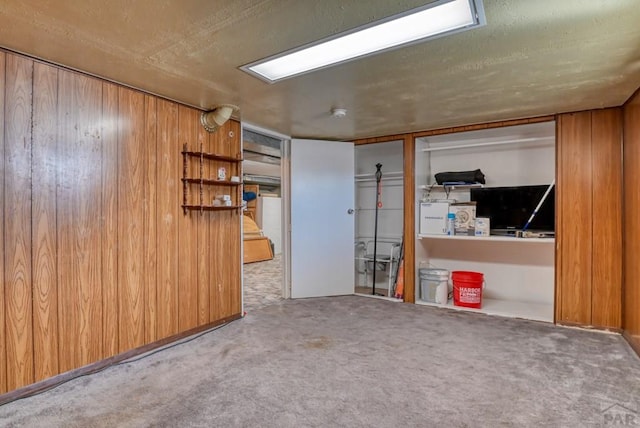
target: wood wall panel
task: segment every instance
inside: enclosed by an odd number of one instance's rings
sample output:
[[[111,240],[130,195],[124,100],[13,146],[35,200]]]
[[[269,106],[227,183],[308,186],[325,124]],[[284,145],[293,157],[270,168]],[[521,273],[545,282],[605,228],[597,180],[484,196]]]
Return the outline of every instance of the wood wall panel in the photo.
[[[556,287],[556,321],[561,323],[593,326],[601,328],[621,329],[622,250],[621,213],[622,207],[621,141],[621,110],[616,108],[559,115],[558,120],[557,176]]]
[[[33,62],[15,55],[6,55],[5,115],[4,199],[5,203],[4,230],[4,249],[5,331],[7,367],[7,389],[10,390],[33,383],[34,377],[32,314],[31,224],[31,148],[32,86]]]
[[[0,50],[0,162],[3,166],[3,170],[0,174],[0,277],[3,285],[0,289],[0,394],[7,392],[7,374],[6,369],[7,363],[5,333],[5,315],[6,309],[5,305],[4,266],[5,243],[4,226],[4,214],[5,210],[4,197],[4,179],[5,153],[4,114],[5,110],[4,106],[5,102],[5,64],[6,54]]]
[[[640,198],[640,91],[636,93],[624,106],[624,241],[624,253],[623,327],[625,331],[625,336],[640,354],[640,262]]]
[[[57,89],[58,69],[35,62],[34,66],[33,101],[33,143],[32,166],[35,176],[32,193],[33,204],[31,222],[33,241],[33,311],[35,382],[59,374],[58,357],[58,329],[57,254],[57,223],[56,200],[57,170],[61,160],[57,151]]]
[[[228,211],[229,223],[225,231],[225,241],[230,243],[230,249],[227,253],[228,261],[225,266],[229,273],[229,278],[227,282],[230,288],[228,293],[231,297],[229,316],[240,313],[242,309],[241,269],[237,269],[233,260],[242,260],[241,247],[241,213],[238,211]],[[229,147],[229,155],[237,157],[242,157],[241,148],[238,143],[241,132],[241,127],[239,122],[235,121],[226,122],[230,133],[227,134],[227,144]],[[241,165],[232,163],[231,168],[233,175],[241,176],[240,171]],[[242,198],[238,193],[238,200]],[[235,188],[238,192],[240,188]]]
[[[617,213],[622,213],[622,120],[621,109],[613,108],[592,111],[592,159],[593,171],[592,182],[593,208],[592,206],[593,249],[592,258],[593,262],[591,298],[592,302],[592,325],[602,327],[621,328],[622,278],[622,216]]]
[[[174,155],[181,150],[178,140],[178,105],[164,100],[157,100],[157,147],[158,153],[157,194],[157,310],[159,314],[156,327],[158,339],[168,337],[178,332],[178,257],[178,226],[179,216],[183,215],[180,209],[182,191],[179,179],[181,175],[182,157]]]
[[[226,259],[218,259],[213,271],[215,272],[214,287],[216,294],[212,299],[213,310],[217,317],[226,317],[239,312],[241,308],[240,299],[240,271],[234,268],[234,263],[228,263]],[[215,214],[219,220],[215,224],[215,234],[214,254],[229,254],[232,261],[236,254],[240,258],[239,244],[240,236],[240,214],[233,211],[224,211]],[[240,148],[235,142],[240,132],[239,122],[229,121],[222,126],[217,132],[211,135],[210,145],[214,153],[236,157],[240,157]],[[227,162],[220,162],[218,166],[223,166],[232,171],[236,171],[234,166]]]
[[[198,325],[204,325],[211,322],[214,319],[211,312],[210,296],[211,290],[211,252],[211,227],[212,219],[209,213],[207,215],[197,216],[197,244],[198,288],[197,292],[198,310]],[[201,126],[197,128],[197,147],[202,146],[205,151],[210,152],[209,141],[209,133]],[[204,167],[204,173],[206,177],[213,177],[213,169],[209,161]]]
[[[144,315],[145,323],[145,336],[144,340],[145,344],[157,341],[157,291],[156,287],[157,269],[157,237],[156,230],[157,218],[156,214],[157,194],[156,190],[157,168],[157,138],[156,134],[157,120],[156,97],[146,95],[144,99],[145,119],[145,156],[146,162],[144,190],[145,194],[144,203],[144,229],[143,234],[144,240],[145,290],[145,311]]]
[[[182,139],[196,145],[202,140],[208,151],[237,155],[240,151],[240,124],[231,120],[220,133],[209,134],[200,126],[198,110],[74,72],[0,50],[0,234],[2,238],[0,304],[0,394],[40,381],[51,382],[51,377],[151,343],[163,343],[197,327],[219,322],[226,315],[237,316],[240,312],[240,276],[241,272],[239,212],[228,212],[184,215],[180,207],[182,200]],[[211,188],[209,198],[229,187]],[[239,170],[230,167],[230,174],[239,175]],[[214,297],[219,309],[211,304]]]
[[[178,251],[180,255],[179,262],[179,288],[178,297],[179,301],[178,314],[179,321],[178,326],[181,331],[196,327],[198,323],[198,289],[197,285],[198,277],[197,232],[197,217],[202,215],[196,211],[183,214],[178,217],[179,237]],[[197,145],[197,131],[196,127],[199,119],[197,112],[191,108],[181,105],[178,110],[178,139],[172,143],[173,150],[179,150],[185,142],[190,150],[201,150]],[[191,176],[196,176],[196,172],[201,168],[199,159],[190,158],[190,166],[192,171]],[[191,185],[191,189],[198,193],[197,186]],[[205,204],[210,205],[212,201],[204,201]]]
[[[58,226],[58,273],[60,329],[60,370],[66,371],[103,358],[102,345],[102,293],[101,286],[102,252],[102,228],[99,220],[101,216],[102,186],[101,167],[102,145],[100,133],[100,125],[102,117],[102,84],[95,79],[61,70],[59,74],[59,94],[66,94],[58,102],[58,123],[60,128],[59,163],[57,190]]]
[[[144,218],[144,186],[145,168],[144,149],[145,137],[144,94],[124,87],[118,87],[118,158],[119,166],[118,189],[119,213],[118,224],[118,257],[119,353],[144,344],[144,277],[145,273],[144,264],[143,244]]]
[[[557,126],[557,203],[556,207],[557,219],[556,244],[557,248],[556,281],[556,321],[577,323],[591,325],[591,298],[592,244],[590,239],[592,231],[592,202],[591,179],[592,175],[591,134],[591,112],[583,112],[559,115]]]
[[[214,257],[210,257],[211,264],[210,269],[211,292],[210,297],[210,309],[214,318],[223,317],[225,312],[224,305],[224,276],[222,271],[224,262]],[[224,233],[224,226],[223,221],[218,221],[210,225],[210,246],[213,254],[221,254],[224,250],[222,237]],[[223,146],[221,136],[225,129],[224,125],[218,132],[209,134],[209,140],[207,146],[212,153],[223,154]],[[223,165],[216,162],[211,162],[212,168],[216,171],[219,165]],[[222,220],[225,217],[219,217]]]
[[[102,193],[101,210],[102,246],[101,251],[102,257],[102,278],[103,326],[102,330],[103,356],[106,358],[118,354],[119,333],[118,322],[118,253],[119,249],[118,232],[118,214],[119,210],[117,181],[119,176],[118,164],[118,88],[115,84],[102,82],[102,126],[101,130],[102,142]]]

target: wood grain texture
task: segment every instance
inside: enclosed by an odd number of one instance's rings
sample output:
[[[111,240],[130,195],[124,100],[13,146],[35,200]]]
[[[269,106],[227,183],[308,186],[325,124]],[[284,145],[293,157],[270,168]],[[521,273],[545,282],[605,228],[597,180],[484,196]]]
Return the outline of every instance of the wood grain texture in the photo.
[[[223,266],[224,263],[217,256],[211,256],[212,289],[210,306],[215,318],[222,317],[227,313],[225,307],[227,296],[225,296],[226,288],[224,281]],[[222,254],[224,250],[224,241],[223,236],[224,232],[223,213],[212,213],[217,220],[211,223],[212,233],[211,239],[212,254]],[[215,132],[209,134],[209,147],[211,147],[214,153],[218,153],[222,154],[222,143],[221,134],[225,126]],[[214,162],[213,166],[216,170],[221,164]]]
[[[58,302],[60,333],[60,370],[65,371],[87,364],[103,357],[102,346],[102,322],[101,257],[102,231],[100,224],[102,194],[101,167],[102,145],[100,135],[102,84],[95,79],[60,69],[58,76],[58,92],[65,95],[58,97],[59,154],[60,158],[57,187],[58,251]]]
[[[180,331],[194,328],[198,323],[198,285],[197,226],[198,222],[197,217],[202,215],[195,211],[184,215],[180,215],[178,220],[179,236],[178,252],[179,268],[178,274],[179,282],[178,300],[179,304],[178,311],[178,326]],[[199,118],[198,112],[191,108],[184,106],[178,106],[178,140],[170,143],[176,149],[172,156],[178,156],[180,147],[185,143],[192,150],[200,150],[196,147],[197,137],[197,125]],[[200,159],[193,159],[192,165],[199,170]],[[192,186],[195,190],[199,186]],[[212,202],[204,202],[208,205]]]
[[[101,203],[102,211],[101,221],[102,235],[102,247],[101,251],[102,273],[101,283],[103,308],[103,357],[110,357],[119,353],[118,302],[118,253],[119,249],[118,232],[118,164],[118,87],[112,83],[102,82],[102,126],[101,130],[102,142],[102,199]]]
[[[4,250],[5,330],[7,369],[7,389],[12,390],[34,382],[33,337],[32,322],[31,215],[31,134],[33,61],[9,53],[6,57],[5,121],[4,196],[5,209],[4,226]]]
[[[4,109],[5,101],[5,75],[6,54],[0,50],[0,162],[3,166],[2,174],[0,172],[0,280],[4,281],[4,260],[5,248],[4,219],[5,206],[4,201],[4,185],[5,145],[5,135],[4,131],[5,127]],[[7,361],[5,331],[6,320],[5,315],[6,310],[5,303],[5,288],[4,285],[0,288],[0,394],[7,392]]]
[[[144,157],[146,161],[144,191],[145,195],[144,202],[144,228],[143,232],[144,242],[144,257],[145,273],[144,277],[145,287],[145,312],[144,343],[151,343],[157,340],[157,290],[156,286],[157,270],[157,235],[156,231],[157,217],[157,129],[157,120],[156,97],[145,95],[144,99],[145,119],[145,152]]]
[[[119,86],[118,91],[118,156],[119,168],[118,191],[119,214],[118,223],[118,292],[119,310],[118,314],[119,336],[119,353],[140,346],[144,343],[144,329],[145,297],[144,278],[145,272],[143,248],[144,214],[144,180],[146,163],[144,157],[145,152],[144,145],[144,94]]]
[[[624,215],[623,219],[624,229],[624,250],[623,325],[625,336],[632,344],[635,350],[640,353],[640,283],[640,238],[640,204],[640,159],[640,91],[636,93],[624,106],[624,169],[623,181],[624,185]]]
[[[557,259],[556,270],[556,321],[579,323],[585,325],[591,325],[592,243],[592,193],[591,184],[592,170],[591,127],[591,112],[584,112],[559,115],[557,125],[557,202],[556,211],[557,215],[556,248]]]
[[[197,312],[198,316],[198,325],[204,325],[212,321],[213,318],[210,309],[211,279],[211,265],[210,261],[212,249],[211,244],[211,222],[216,213],[208,213],[205,215],[199,215],[196,217],[197,229],[197,277],[198,287],[197,294],[198,308]],[[208,132],[201,126],[197,126],[197,136],[196,147],[202,146],[205,151],[210,152]],[[211,163],[207,163],[204,167],[204,173],[206,177],[212,177],[213,171]]]
[[[65,376],[88,364],[170,338],[240,313],[240,217],[237,211],[193,213],[185,217],[182,229],[181,191],[182,159],[179,137],[206,144],[209,151],[236,157],[240,154],[240,123],[231,120],[216,140],[201,127],[197,110],[62,68],[0,51],[0,230],[2,238],[0,305],[0,394],[40,381],[44,382],[60,373]],[[213,161],[206,174],[214,175],[218,163],[228,168],[229,175],[241,175],[241,169],[235,162]],[[238,202],[241,197],[241,187],[210,186],[211,197],[220,191],[231,192]],[[180,289],[179,269],[189,280]],[[185,257],[178,244],[190,254]]]
[[[242,273],[241,230],[242,226],[241,219],[242,212],[235,210],[228,213],[230,224],[227,230],[228,234],[226,238],[231,244],[231,248],[227,256],[230,272],[230,277],[229,282],[231,286],[231,310],[230,316],[240,314],[242,310],[242,281],[241,277]],[[228,135],[231,155],[237,154],[239,157],[242,151],[241,132],[241,123],[232,120],[228,122],[231,133]],[[241,176],[241,165],[236,163],[231,165],[231,169],[234,175]],[[240,201],[241,195],[238,194],[236,200]],[[238,187],[235,192],[239,192]]]
[[[592,220],[593,224],[592,257],[593,262],[592,277],[592,321],[592,325],[602,327],[621,328],[622,280],[622,131],[622,116],[620,107],[592,111],[592,193],[593,197]]]
[[[57,223],[56,200],[57,170],[61,160],[57,151],[57,117],[56,113],[58,98],[57,86],[58,70],[50,66],[35,62],[34,66],[33,99],[33,143],[32,166],[37,178],[33,180],[32,191],[33,204],[31,221],[33,249],[33,300],[34,358],[35,382],[59,374],[58,355],[58,335],[57,248]]]
[[[240,229],[241,225],[240,220],[240,213],[237,210],[220,213],[224,223],[222,235],[225,246],[222,254],[227,255],[221,264],[220,268],[223,272],[223,280],[226,287],[223,292],[226,298],[223,312],[225,317],[235,315],[241,311],[241,285],[240,274],[242,255],[240,252],[240,242],[241,236]],[[240,131],[240,124],[236,121],[230,120],[219,130],[220,134],[220,138],[219,143],[223,145],[221,149],[224,154],[234,157],[239,157],[241,152]],[[227,169],[234,172],[237,164],[228,164]]]
[[[181,189],[180,180],[182,163],[179,154],[181,149],[178,138],[178,108],[177,104],[162,100],[157,100],[157,147],[158,151],[157,194],[157,305],[158,316],[156,329],[158,340],[178,333],[178,228],[179,216],[183,215],[180,209],[181,199]]]
[[[416,199],[415,192],[415,139],[411,134],[403,138],[404,174],[403,182],[404,190],[404,224],[403,228],[404,250],[404,301],[408,303],[415,303],[415,216]]]

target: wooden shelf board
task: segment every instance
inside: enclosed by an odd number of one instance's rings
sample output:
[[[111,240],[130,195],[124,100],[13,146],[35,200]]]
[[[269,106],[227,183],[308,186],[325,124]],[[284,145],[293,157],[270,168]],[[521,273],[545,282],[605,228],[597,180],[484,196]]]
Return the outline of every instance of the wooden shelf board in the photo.
[[[228,180],[198,179],[200,178],[182,178],[182,181],[189,183],[200,184],[202,181],[202,184],[208,185],[231,186],[238,186],[242,184],[241,182],[232,182]]]
[[[243,208],[240,206],[212,206],[206,205],[208,206],[194,205],[182,205],[182,208],[186,210],[201,211],[214,211],[233,210]]]
[[[483,298],[481,309],[468,308],[459,306],[454,306],[452,301],[445,305],[427,302],[417,299],[415,303],[421,305],[438,307],[471,312],[481,313],[491,315],[515,318],[519,318],[547,322],[554,322],[554,308],[552,303],[547,304],[526,302],[512,301]]]
[[[494,235],[486,237],[478,236],[452,235],[435,235],[419,234],[418,239],[435,240],[453,240],[476,241],[505,242],[512,242],[534,244],[551,244],[555,242],[555,238],[521,238],[510,236],[500,236]]]
[[[199,158],[201,157],[207,159],[223,161],[232,162],[242,162],[243,160],[242,158],[238,158],[230,156],[202,152],[190,151],[182,151],[183,155]]]

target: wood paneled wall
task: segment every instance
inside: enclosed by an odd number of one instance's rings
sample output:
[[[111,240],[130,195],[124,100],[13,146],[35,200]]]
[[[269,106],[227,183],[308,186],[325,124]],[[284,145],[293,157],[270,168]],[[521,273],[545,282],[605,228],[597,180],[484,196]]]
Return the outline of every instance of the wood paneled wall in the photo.
[[[206,132],[199,123],[199,111],[143,93],[0,50],[0,233],[2,240],[0,303],[0,394],[236,314],[240,314],[240,213],[228,211],[182,214],[182,144],[197,151],[202,141],[205,151],[236,156],[240,151],[240,123],[231,121],[213,135]]]
[[[606,109],[559,115],[557,119],[557,193],[556,214],[557,218],[556,249],[556,322],[617,329],[621,329],[622,237],[621,213],[622,209],[622,116],[620,108]]]
[[[625,336],[640,355],[640,217],[640,92],[638,92],[624,105],[624,247],[624,288],[623,327],[625,332]]]

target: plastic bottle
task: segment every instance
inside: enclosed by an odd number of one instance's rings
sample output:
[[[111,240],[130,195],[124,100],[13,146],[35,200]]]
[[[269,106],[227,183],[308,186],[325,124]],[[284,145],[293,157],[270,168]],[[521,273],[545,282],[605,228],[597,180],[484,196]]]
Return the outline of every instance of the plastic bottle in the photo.
[[[454,235],[455,233],[455,213],[448,213],[447,220],[446,229],[447,235]]]

